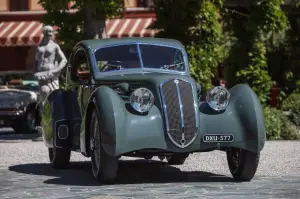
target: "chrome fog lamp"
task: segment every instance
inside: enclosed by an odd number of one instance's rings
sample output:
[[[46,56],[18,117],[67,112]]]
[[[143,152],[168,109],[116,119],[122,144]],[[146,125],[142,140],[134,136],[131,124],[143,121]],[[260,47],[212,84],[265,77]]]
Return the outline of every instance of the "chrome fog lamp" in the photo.
[[[230,95],[229,91],[225,88],[221,86],[217,86],[215,87],[210,89],[207,93],[206,97],[206,101],[212,109],[216,110],[217,111],[225,110],[229,103]]]
[[[154,96],[152,92],[148,89],[146,88],[138,88],[132,92],[129,98],[130,103],[133,109],[141,113],[148,112],[153,105],[154,103]]]

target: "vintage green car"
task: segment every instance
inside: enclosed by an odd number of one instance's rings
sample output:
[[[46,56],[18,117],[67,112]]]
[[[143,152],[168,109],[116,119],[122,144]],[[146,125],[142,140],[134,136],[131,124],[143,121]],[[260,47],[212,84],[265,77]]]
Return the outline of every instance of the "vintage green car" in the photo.
[[[85,40],[78,43],[74,48],[70,57],[67,69],[66,88],[52,91],[44,104],[41,127],[39,129],[43,135],[44,141],[49,151],[50,162],[54,168],[66,168],[69,164],[71,151],[81,152],[83,156],[91,158],[93,176],[103,183],[111,183],[117,178],[118,160],[121,156],[139,157],[149,159],[157,155],[162,161],[166,158],[168,164],[183,164],[190,153],[218,150],[226,152],[229,168],[235,180],[244,181],[250,181],[255,175],[258,165],[260,153],[264,146],[266,138],[263,110],[256,95],[249,86],[242,84],[236,85],[228,90],[224,87],[216,86],[204,94],[201,90],[201,86],[190,76],[188,57],[183,45],[177,40],[153,38],[119,38],[117,39]]]

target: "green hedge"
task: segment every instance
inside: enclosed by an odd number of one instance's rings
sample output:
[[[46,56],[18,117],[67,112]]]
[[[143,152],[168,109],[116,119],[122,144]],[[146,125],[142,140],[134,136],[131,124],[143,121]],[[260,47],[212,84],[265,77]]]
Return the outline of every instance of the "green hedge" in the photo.
[[[277,110],[279,109],[269,107],[265,107],[264,109],[265,121],[266,129],[267,139],[272,140],[295,140],[300,139],[299,130],[289,119],[282,110]]]
[[[300,94],[298,93],[293,93],[287,97],[282,103],[281,105],[281,109],[288,112],[288,117],[291,121],[292,123],[298,127],[300,127]]]

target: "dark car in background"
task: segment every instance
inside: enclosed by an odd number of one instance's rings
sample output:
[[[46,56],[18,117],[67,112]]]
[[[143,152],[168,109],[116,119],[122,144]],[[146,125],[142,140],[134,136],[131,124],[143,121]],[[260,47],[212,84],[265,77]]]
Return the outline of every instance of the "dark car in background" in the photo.
[[[35,79],[32,72],[24,71],[1,71],[0,74],[0,128],[7,127],[12,127],[16,133],[31,133],[35,132],[36,125],[40,118],[39,113],[36,107],[38,100],[39,95],[38,92],[38,83]]]

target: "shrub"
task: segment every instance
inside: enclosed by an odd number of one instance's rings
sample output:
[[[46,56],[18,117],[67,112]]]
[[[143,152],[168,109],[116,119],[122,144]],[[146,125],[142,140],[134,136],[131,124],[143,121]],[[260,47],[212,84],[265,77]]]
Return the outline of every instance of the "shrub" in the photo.
[[[264,110],[265,121],[266,129],[267,139],[272,140],[277,140],[281,139],[288,140],[295,140],[300,138],[298,130],[295,125],[292,124],[288,118],[282,111],[275,108],[267,107],[265,107]]]
[[[294,124],[299,127],[300,127],[300,94],[298,93],[292,93],[282,102],[281,109],[288,112],[288,117],[291,121]]]

